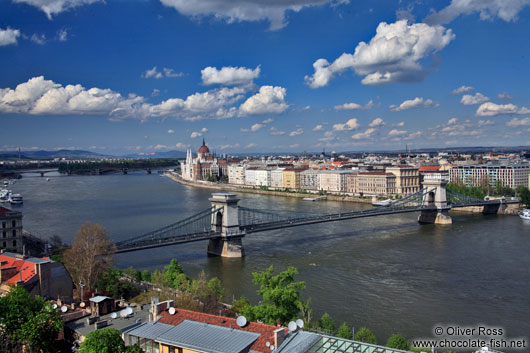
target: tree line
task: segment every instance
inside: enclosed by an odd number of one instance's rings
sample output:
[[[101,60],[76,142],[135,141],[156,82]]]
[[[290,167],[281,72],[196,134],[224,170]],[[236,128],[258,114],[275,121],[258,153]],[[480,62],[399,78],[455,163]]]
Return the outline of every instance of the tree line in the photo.
[[[146,169],[150,168],[152,169],[179,165],[178,159],[174,158],[162,158],[160,159],[144,159],[104,160],[92,161],[76,162],[60,163],[58,167],[59,172],[64,173],[73,173],[83,171],[94,171],[98,169]]]

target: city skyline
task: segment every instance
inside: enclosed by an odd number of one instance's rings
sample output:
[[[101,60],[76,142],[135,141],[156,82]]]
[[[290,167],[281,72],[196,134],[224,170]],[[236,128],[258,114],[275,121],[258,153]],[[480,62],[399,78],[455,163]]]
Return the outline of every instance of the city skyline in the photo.
[[[530,51],[525,35],[530,29],[530,1],[436,1],[366,4],[343,0],[301,0],[265,5],[253,0],[201,2],[201,6],[178,0],[126,2],[87,0],[17,0],[0,3],[0,126],[0,150],[33,149],[83,149],[105,154],[119,154],[194,149],[201,144],[203,136],[216,152],[297,152],[305,150],[393,150],[428,147],[530,145],[530,98],[524,78],[530,75],[527,59]]]

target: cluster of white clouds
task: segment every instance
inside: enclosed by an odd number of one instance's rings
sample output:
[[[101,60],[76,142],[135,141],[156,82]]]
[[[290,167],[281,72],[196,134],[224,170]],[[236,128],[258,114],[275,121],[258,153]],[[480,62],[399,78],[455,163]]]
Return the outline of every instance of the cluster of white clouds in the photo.
[[[471,95],[467,94],[462,96],[461,100],[461,104],[466,105],[474,105],[483,103],[489,101],[489,98],[478,92],[476,92],[475,95]]]
[[[193,131],[190,136],[191,139],[203,136],[204,133],[208,132],[208,129],[206,128],[202,128],[201,130],[196,132],[197,131]]]
[[[166,77],[171,78],[184,76],[184,73],[180,72],[175,72],[174,69],[168,68],[163,68],[163,70],[162,71],[158,71],[157,66],[155,66],[151,69],[149,69],[142,73],[141,77],[145,78],[149,78],[160,79],[164,77]]]
[[[452,94],[456,95],[473,91],[474,89],[474,87],[462,85],[458,88],[451,91]]]
[[[9,27],[5,28],[7,29],[1,29],[0,27],[0,46],[4,46],[13,44],[17,44],[18,38],[21,35],[20,30],[16,29],[12,29]]]
[[[508,122],[506,124],[507,126],[512,127],[530,127],[530,118],[525,118],[517,119],[519,118],[513,118]]]
[[[528,114],[530,113],[530,109],[523,107],[519,107],[513,104],[496,104],[492,102],[487,102],[480,105],[476,111],[476,115],[482,117],[491,117],[499,115],[513,115]]]
[[[213,16],[219,19],[225,20],[229,23],[241,21],[260,21],[265,20],[269,21],[271,30],[278,30],[285,26],[287,22],[285,15],[287,11],[291,11],[298,12],[305,7],[321,5],[328,3],[337,4],[350,2],[347,0],[288,0],[274,1],[252,0],[203,0],[199,1],[181,0],[161,0],[162,4],[174,8],[182,14],[193,17],[208,16]]]
[[[346,110],[368,110],[372,108],[373,108],[374,104],[372,100],[370,100],[365,106],[361,105],[357,103],[352,102],[348,103],[345,103],[341,105],[337,105],[333,108],[337,111]]]
[[[245,85],[252,84],[254,79],[259,77],[261,68],[258,65],[255,69],[251,69],[243,67],[222,67],[219,71],[217,68],[208,66],[201,71],[202,80],[204,85],[212,85],[216,84],[225,85]]]
[[[306,82],[311,88],[317,88],[325,86],[337,75],[348,69],[352,69],[359,75],[365,76],[361,82],[367,85],[373,85],[397,82],[408,82],[421,81],[430,70],[423,67],[420,62],[432,54],[442,49],[450,43],[455,37],[454,33],[450,30],[438,25],[431,26],[424,23],[408,24],[405,19],[388,24],[381,21],[376,30],[376,34],[368,43],[360,42],[355,49],[354,54],[344,53],[332,63],[322,58],[314,62],[313,66],[315,71],[313,75],[304,77]]]
[[[277,86],[262,86],[257,93],[250,96],[238,107],[233,105],[245,98],[249,92],[246,88],[238,87],[224,87],[190,95],[184,99],[178,98],[170,98],[158,104],[148,103],[146,98],[132,94],[124,96],[110,89],[91,88],[87,89],[80,84],[63,86],[41,76],[32,78],[13,89],[9,88],[0,88],[0,113],[61,115],[72,114],[100,115],[108,114],[111,120],[135,119],[144,121],[154,117],[171,117],[189,120],[197,120],[210,118],[217,119],[272,113],[276,114],[283,113],[288,107],[285,88]]]
[[[422,108],[427,108],[431,107],[435,108],[439,106],[439,103],[435,102],[430,99],[428,99],[424,100],[423,97],[417,97],[411,100],[406,100],[399,105],[390,105],[389,108],[392,111],[402,111],[411,109]]]
[[[25,3],[36,7],[43,11],[50,20],[53,16],[65,11],[79,6],[86,5],[98,2],[102,2],[105,0],[12,0],[13,2],[20,3]]]
[[[530,0],[452,0],[451,4],[439,11],[432,14],[425,19],[425,23],[436,24],[446,24],[450,22],[460,15],[467,15],[478,12],[482,20],[488,20],[497,17],[508,22],[517,20],[518,13],[525,7],[530,5]]]
[[[358,119],[354,118],[351,118],[345,123],[334,124],[333,126],[333,130],[336,131],[350,131],[358,128],[361,125],[358,123]]]

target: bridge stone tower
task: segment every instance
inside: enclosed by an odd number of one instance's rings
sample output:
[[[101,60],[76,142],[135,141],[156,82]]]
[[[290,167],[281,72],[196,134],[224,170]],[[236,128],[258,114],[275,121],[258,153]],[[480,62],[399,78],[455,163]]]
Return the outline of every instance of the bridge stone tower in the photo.
[[[431,208],[435,207],[437,209],[426,210],[422,210],[420,215],[418,218],[418,222],[424,224],[432,223],[437,224],[452,224],[452,219],[447,212],[451,209],[447,204],[446,190],[446,186],[449,181],[440,174],[435,174],[433,175],[427,175],[423,181],[424,188],[431,190],[431,191],[424,195],[423,202],[423,206],[431,207]]]
[[[216,231],[221,233],[221,237],[216,239],[210,239],[207,251],[209,255],[228,257],[244,257],[244,250],[242,244],[242,239],[246,232],[239,230],[238,203],[239,200],[235,194],[225,193],[212,193],[210,200],[213,209],[221,209],[212,214],[212,230]]]

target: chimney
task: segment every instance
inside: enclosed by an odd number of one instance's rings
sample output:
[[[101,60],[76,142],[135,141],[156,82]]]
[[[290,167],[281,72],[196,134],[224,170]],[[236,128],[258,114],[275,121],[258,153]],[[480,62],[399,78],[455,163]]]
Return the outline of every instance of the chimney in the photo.
[[[276,348],[280,346],[283,342],[285,338],[285,329],[283,328],[279,328],[274,331],[274,344]]]

